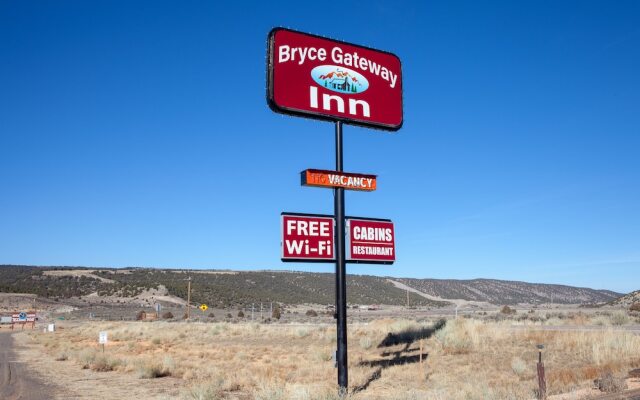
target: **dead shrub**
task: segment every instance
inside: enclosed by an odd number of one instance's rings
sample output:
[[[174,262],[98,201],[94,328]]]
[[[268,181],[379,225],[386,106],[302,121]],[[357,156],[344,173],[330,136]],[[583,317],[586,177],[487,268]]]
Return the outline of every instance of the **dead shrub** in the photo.
[[[77,359],[83,369],[88,369],[94,361],[96,357],[96,352],[92,350],[87,349],[82,351],[77,355]]]
[[[309,317],[317,317],[318,315],[316,311],[311,309],[306,311],[305,315]]]
[[[444,327],[436,332],[436,337],[442,346],[445,353],[452,354],[464,354],[468,353],[473,349],[474,345],[477,341],[477,337],[476,322],[463,319],[458,319],[456,320],[448,321]]]
[[[511,363],[511,367],[514,373],[521,379],[523,378],[527,370],[527,366],[524,360],[523,360],[519,357],[513,357]]]
[[[310,335],[310,332],[308,328],[306,327],[298,327],[295,332],[296,336],[300,338],[304,338]]]
[[[165,319],[173,319],[174,317],[174,315],[170,312],[166,312],[162,314],[162,318]]]
[[[587,325],[590,321],[590,319],[585,313],[581,312],[577,312],[579,313],[571,314],[569,317],[572,322],[576,325]]]
[[[359,341],[360,347],[365,350],[367,350],[371,348],[373,343],[372,342],[371,338],[364,336],[366,337],[362,337]]]
[[[150,361],[139,363],[136,370],[138,377],[142,379],[151,379],[169,376],[170,374],[168,370],[166,370],[164,366],[156,362]]]
[[[219,379],[212,382],[204,382],[196,384],[190,387],[183,397],[186,399],[195,400],[216,400],[224,398],[224,391],[222,387],[224,383],[223,379]]]
[[[599,378],[594,380],[594,384],[600,391],[608,393],[618,393],[623,391],[627,389],[627,385],[625,379],[621,377],[614,376],[611,372],[607,372]]]
[[[622,311],[620,311],[613,313],[610,317],[612,325],[616,326],[620,326],[625,324],[629,322],[629,318],[626,312]]]
[[[630,307],[629,310],[633,312],[640,312],[640,302],[635,302],[637,303],[633,303]]]
[[[507,305],[504,305],[501,310],[500,313],[506,315],[513,315],[517,313],[518,312],[514,309],[513,309]]]
[[[549,371],[548,376],[549,387],[553,390],[554,393],[560,393],[568,390],[574,387],[579,381],[574,370],[565,368],[563,369]]]
[[[584,379],[589,380],[595,380],[602,373],[601,368],[591,365],[585,367],[584,368],[583,366],[581,374]]]
[[[121,363],[119,360],[107,357],[108,356],[97,356],[93,362],[90,366],[90,369],[97,372],[106,372],[113,371]]]

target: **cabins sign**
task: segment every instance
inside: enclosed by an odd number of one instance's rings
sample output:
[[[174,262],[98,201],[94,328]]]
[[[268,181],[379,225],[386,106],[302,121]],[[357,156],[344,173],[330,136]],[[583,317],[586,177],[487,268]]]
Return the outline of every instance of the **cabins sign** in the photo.
[[[401,62],[397,56],[391,53],[282,28],[275,28],[270,32],[268,42],[268,101],[271,108],[277,112],[333,121],[342,121],[353,124],[394,131],[401,128],[403,121]]]
[[[347,260],[353,262],[368,262],[391,263],[395,261],[395,235],[393,222],[386,220],[377,220],[365,219],[347,218],[347,238],[346,242]]]

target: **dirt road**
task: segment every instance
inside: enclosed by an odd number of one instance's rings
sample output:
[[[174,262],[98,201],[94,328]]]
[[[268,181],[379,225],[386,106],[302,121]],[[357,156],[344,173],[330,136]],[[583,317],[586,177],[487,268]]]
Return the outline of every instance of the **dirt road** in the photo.
[[[52,388],[44,384],[30,374],[22,363],[15,361],[15,354],[13,350],[14,343],[11,332],[0,332],[0,399],[7,400],[46,400],[52,398]]]
[[[601,397],[594,398],[593,400],[640,400],[640,389],[636,389],[622,393],[617,393],[604,395]]]

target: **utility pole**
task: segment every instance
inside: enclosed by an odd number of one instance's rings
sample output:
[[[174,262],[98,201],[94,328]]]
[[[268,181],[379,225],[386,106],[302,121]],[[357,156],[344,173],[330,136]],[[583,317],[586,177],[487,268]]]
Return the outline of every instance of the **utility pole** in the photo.
[[[191,289],[191,277],[189,277],[188,280],[188,288],[187,307],[187,321],[190,317],[190,307]]]
[[[34,298],[33,304],[34,312],[34,319],[32,325],[32,329],[36,328],[35,327],[35,323],[37,318],[37,306],[36,308],[37,293]]]

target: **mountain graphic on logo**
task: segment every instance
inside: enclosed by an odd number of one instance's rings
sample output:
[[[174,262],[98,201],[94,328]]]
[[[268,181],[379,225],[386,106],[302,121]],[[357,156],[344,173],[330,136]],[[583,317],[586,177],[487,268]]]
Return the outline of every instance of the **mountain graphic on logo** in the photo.
[[[367,90],[369,86],[368,80],[362,75],[357,72],[347,68],[330,65],[323,65],[314,68],[311,72],[311,76],[317,84],[327,89],[338,92],[348,94],[356,94],[361,93]]]

